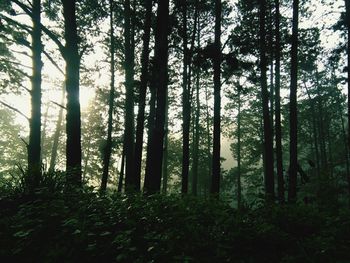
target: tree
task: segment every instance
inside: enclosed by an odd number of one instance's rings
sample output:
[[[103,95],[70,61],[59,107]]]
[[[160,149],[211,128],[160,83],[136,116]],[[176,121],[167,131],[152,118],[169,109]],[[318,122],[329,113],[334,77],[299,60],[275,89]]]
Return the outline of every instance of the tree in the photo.
[[[267,87],[267,80],[266,71],[267,67],[266,50],[265,40],[266,36],[265,22],[266,20],[266,1],[262,0],[260,3],[260,12],[259,16],[260,20],[260,42],[260,78],[261,92],[263,112],[263,124],[264,144],[263,142],[264,150],[264,166],[265,192],[267,201],[272,201],[274,198],[274,176],[273,153],[273,145],[271,124],[271,120],[268,103],[269,103],[269,93]]]
[[[290,95],[290,117],[289,115],[290,123],[290,158],[289,177],[288,200],[289,202],[294,203],[296,200],[297,194],[296,190],[297,186],[297,167],[298,163],[297,148],[297,87],[298,55],[298,28],[299,6],[299,0],[293,0],[293,16],[292,37],[291,60],[291,72]]]
[[[276,151],[276,159],[277,177],[278,199],[280,203],[283,203],[285,198],[284,195],[285,190],[284,187],[283,165],[282,146],[282,138],[281,115],[281,104],[280,102],[281,98],[280,93],[281,79],[280,75],[281,67],[280,69],[281,52],[280,29],[280,5],[279,0],[275,0],[275,39],[276,37],[275,44],[275,129]]]
[[[67,138],[66,153],[67,160],[66,161],[66,169],[69,181],[74,185],[81,185],[81,129],[79,93],[79,77],[80,57],[78,51],[78,43],[79,39],[77,31],[76,12],[76,0],[62,0],[63,7],[64,27],[65,31],[64,36],[66,42],[64,52],[64,57],[66,64],[66,77],[65,81],[67,96],[67,104],[66,127]]]
[[[145,185],[145,192],[148,194],[152,194],[160,191],[162,165],[163,145],[164,134],[165,114],[168,77],[167,69],[168,55],[168,39],[169,7],[169,0],[165,0],[158,3],[155,36],[155,43],[153,73],[153,80],[151,84],[156,91],[156,112],[154,122],[152,126],[150,137],[150,148],[147,154],[148,166],[146,164]]]
[[[109,101],[108,118],[107,139],[104,151],[103,158],[103,171],[101,183],[101,188],[100,186],[101,191],[105,191],[106,189],[108,177],[110,160],[112,147],[112,142],[113,112],[115,92],[115,52],[114,35],[113,14],[114,10],[113,5],[114,7],[114,0],[109,0],[110,12],[110,52],[111,60],[110,64],[111,78],[110,88]]]
[[[182,130],[183,128],[182,137],[183,142],[182,161],[182,185],[181,192],[185,195],[188,191],[188,187],[189,165],[189,149],[190,125],[191,107],[189,99],[189,95],[188,83],[189,79],[188,78],[189,56],[188,44],[187,33],[187,1],[182,1],[182,23],[183,27],[182,29],[183,51],[183,63],[182,84],[183,88],[182,95],[182,111],[183,119]]]
[[[347,72],[348,92],[348,123],[350,123],[350,4],[349,0],[345,0],[345,7],[346,11],[345,16],[346,25],[347,35],[347,47],[346,51],[347,55]],[[350,148],[350,126],[349,124],[348,131],[348,140],[349,150]]]
[[[126,169],[125,178],[125,184],[126,190],[135,190],[136,183],[134,173],[134,49],[132,43],[133,34],[132,30],[131,19],[130,0],[125,0],[124,5],[124,33],[125,59],[124,63],[125,73],[125,86],[126,90],[125,111],[125,138],[124,136],[125,144],[125,165]]]
[[[215,54],[213,58],[214,80],[214,120],[213,143],[213,152],[212,167],[212,171],[211,194],[219,194],[220,184],[220,134],[221,102],[221,94],[220,96],[221,88],[221,82],[220,78],[221,72],[221,13],[221,0],[215,0],[215,38],[214,42],[215,48]]]
[[[33,23],[32,36],[32,75],[31,80],[32,84],[31,97],[32,112],[30,122],[30,129],[28,149],[28,180],[27,182],[29,190],[32,191],[39,185],[41,174],[41,78],[42,80],[41,73],[42,66],[41,55],[42,51],[41,32],[41,0],[33,0],[32,5],[32,19]]]
[[[143,138],[145,118],[145,110],[146,100],[147,86],[149,82],[149,71],[150,35],[151,29],[152,7],[152,0],[144,0],[143,3],[145,11],[144,25],[143,34],[143,47],[141,57],[141,74],[140,83],[139,102],[137,118],[135,149],[134,157],[135,159],[134,169],[135,183],[135,189],[140,191],[141,173],[142,154],[143,142]]]

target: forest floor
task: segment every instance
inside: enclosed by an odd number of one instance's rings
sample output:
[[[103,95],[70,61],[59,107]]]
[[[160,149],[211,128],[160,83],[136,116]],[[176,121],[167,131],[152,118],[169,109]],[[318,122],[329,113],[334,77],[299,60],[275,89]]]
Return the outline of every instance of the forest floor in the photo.
[[[239,212],[225,203],[216,199],[172,196],[152,196],[148,197],[138,196],[128,197],[115,194],[102,196],[91,191],[78,191],[66,193],[48,191],[44,189],[34,195],[12,194],[0,197],[0,262],[7,262],[350,262],[350,211],[346,209],[339,209],[335,212],[320,211],[314,207],[305,205],[263,206],[253,209],[245,209]]]

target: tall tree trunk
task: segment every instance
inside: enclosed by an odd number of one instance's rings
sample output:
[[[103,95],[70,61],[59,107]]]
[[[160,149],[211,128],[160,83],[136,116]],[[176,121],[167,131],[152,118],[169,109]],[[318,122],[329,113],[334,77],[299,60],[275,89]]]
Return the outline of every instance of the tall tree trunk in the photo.
[[[163,0],[158,3],[157,16],[155,35],[155,53],[154,58],[155,62],[154,67],[154,72],[152,84],[156,92],[156,112],[153,129],[151,130],[150,150],[147,154],[148,162],[149,166],[146,170],[145,181],[145,190],[146,194],[152,194],[160,191],[161,178],[163,153],[164,130],[165,114],[168,78],[167,63],[168,65],[168,40],[169,0]]]
[[[53,139],[53,144],[51,152],[50,164],[49,169],[49,173],[50,173],[54,172],[57,156],[58,151],[58,147],[60,135],[62,128],[63,115],[64,107],[63,107],[65,96],[65,91],[64,89],[62,90],[61,105],[59,110],[58,119],[56,125],[56,127]]]
[[[346,49],[347,55],[347,80],[348,90],[347,94],[348,112],[348,124],[350,124],[350,2],[349,0],[345,0],[346,16],[346,20],[347,40],[347,51]],[[348,145],[350,151],[350,125],[348,125]],[[349,196],[350,194],[350,185],[349,187]]]
[[[162,193],[165,194],[167,193],[168,177],[168,112],[169,106],[168,101],[168,97],[166,97],[166,105],[165,122],[165,126],[164,143],[163,154],[162,173]]]
[[[195,117],[194,130],[195,128],[194,135],[194,147],[193,158],[192,179],[192,194],[197,196],[198,180],[198,172],[199,152],[199,141],[200,137],[199,132],[199,128],[200,108],[200,100],[199,96],[200,82],[200,73],[199,69],[197,69],[196,80],[196,102]],[[198,31],[198,36],[197,40],[198,44],[198,48],[200,45],[200,35]]]
[[[350,171],[349,154],[349,149],[347,146],[346,141],[347,143],[347,138],[345,128],[344,120],[342,115],[342,111],[340,108],[339,112],[341,120],[342,133],[344,141],[344,149],[346,160],[345,158],[346,164],[346,177],[348,185],[348,194],[349,192],[348,200],[348,204],[350,207]],[[340,102],[339,105],[341,105]]]
[[[189,163],[189,150],[190,128],[190,114],[191,116],[190,108],[189,95],[190,97],[188,86],[188,74],[189,58],[187,34],[187,1],[182,1],[183,8],[182,13],[183,19],[182,24],[183,22],[183,33],[182,31],[183,37],[183,66],[182,83],[183,87],[182,100],[182,113],[183,117],[182,132],[183,132],[182,137],[182,185],[181,192],[184,194],[188,192]]]
[[[125,162],[125,143],[123,143],[123,147],[121,159],[121,166],[120,170],[118,184],[118,188],[117,190],[120,194],[122,191],[123,184],[124,178]]]
[[[290,104],[290,156],[289,179],[288,198],[288,202],[295,203],[297,198],[297,148],[297,86],[298,52],[298,34],[299,0],[293,0],[293,16],[292,37],[291,60],[291,71]]]
[[[41,176],[41,147],[40,143],[41,135],[41,96],[42,66],[41,55],[43,47],[42,48],[41,33],[41,0],[33,0],[32,5],[32,15],[33,29],[31,34],[32,36],[32,75],[31,82],[32,86],[31,95],[31,103],[32,109],[30,123],[29,121],[30,129],[28,151],[28,175],[27,186],[29,191],[33,191],[39,184]]]
[[[221,0],[215,0],[215,54],[213,59],[214,79],[214,120],[213,143],[213,152],[212,169],[211,192],[212,194],[217,195],[219,194],[220,184],[220,132],[221,120],[220,122],[221,114],[221,94],[220,96],[221,88],[221,26],[221,13],[222,11]]]
[[[44,166],[43,155],[43,149],[45,149],[45,144],[47,127],[48,119],[49,110],[50,108],[50,104],[48,104],[46,108],[45,113],[43,117],[44,118],[44,122],[42,124],[41,140],[41,144],[40,159],[43,166]],[[45,163],[47,166],[46,160]]]
[[[137,120],[136,136],[135,149],[135,166],[134,170],[135,178],[135,189],[139,191],[140,190],[141,174],[142,152],[143,144],[143,138],[145,118],[145,104],[147,88],[148,83],[149,79],[149,56],[150,50],[149,46],[150,38],[151,25],[152,11],[152,0],[144,0],[145,17],[144,24],[143,42],[143,46],[141,58],[141,74],[140,85],[139,100]]]
[[[275,22],[276,30],[275,34],[276,38],[275,55],[275,123],[276,157],[277,174],[278,194],[278,199],[280,203],[284,203],[285,199],[284,195],[285,191],[283,171],[283,167],[282,144],[282,137],[281,116],[280,93],[281,80],[280,73],[281,46],[280,41],[280,8],[279,0],[275,0]]]
[[[150,162],[151,161],[149,157],[148,159],[148,153],[150,153],[152,145],[151,136],[152,132],[154,128],[155,121],[156,101],[156,91],[154,86],[153,88],[151,84],[150,86],[150,95],[149,108],[149,112],[147,122],[147,128],[148,132],[147,141],[147,151],[146,149],[147,156],[146,161],[145,174],[149,174],[150,172],[151,165]],[[152,70],[152,75],[154,75],[154,73]]]
[[[125,70],[125,87],[126,91],[125,110],[125,156],[126,171],[125,176],[125,185],[126,191],[131,191],[135,190],[134,161],[133,163],[134,149],[134,86],[134,66],[133,55],[134,51],[132,45],[131,26],[131,19],[130,0],[125,0],[124,5],[124,38],[125,44],[125,62],[124,66]]]
[[[67,98],[66,133],[67,133],[66,156],[66,167],[68,179],[72,185],[81,186],[81,162],[82,158],[81,153],[81,122],[80,115],[81,117],[79,97],[79,75],[80,59],[78,51],[78,39],[79,39],[77,31],[76,14],[76,0],[62,0],[63,8],[64,25],[65,31],[64,35],[66,43],[64,53],[64,57],[66,64],[66,78],[65,82],[66,86]]]
[[[115,94],[115,49],[114,38],[113,15],[114,10],[113,5],[113,0],[109,0],[110,10],[110,54],[111,58],[110,67],[111,77],[110,90],[109,101],[108,120],[107,135],[107,139],[104,151],[103,158],[103,171],[100,190],[105,192],[107,185],[108,177],[110,160],[112,148],[112,139],[113,117],[114,100]]]
[[[327,181],[328,174],[330,170],[329,170],[327,149],[326,148],[326,133],[324,125],[325,125],[325,121],[323,104],[323,100],[322,95],[320,89],[319,78],[319,74],[317,69],[317,65],[315,65],[316,69],[315,76],[316,83],[317,105],[317,111],[318,111],[316,116],[318,117],[318,127],[320,143],[320,150],[321,162],[322,172],[321,174],[322,178],[320,179],[326,179]]]
[[[206,111],[206,128],[207,144],[207,148],[206,146],[207,154],[208,174],[205,176],[204,181],[204,187],[205,191],[204,194],[206,194],[210,189],[210,182],[212,171],[212,164],[211,159],[212,161],[211,146],[210,126],[210,122],[209,103],[209,99],[208,88],[209,87],[205,86],[205,91]]]
[[[260,66],[261,74],[260,78],[262,98],[263,114],[263,123],[264,145],[264,153],[265,167],[264,171],[265,187],[266,200],[271,202],[274,198],[274,185],[273,152],[273,144],[270,114],[269,109],[269,93],[267,87],[267,76],[266,72],[267,68],[266,49],[265,38],[266,40],[266,31],[265,26],[266,22],[266,1],[262,0],[260,3]]]
[[[241,194],[242,190],[241,189],[241,87],[238,87],[238,106],[237,125],[237,206],[240,211],[242,207]]]

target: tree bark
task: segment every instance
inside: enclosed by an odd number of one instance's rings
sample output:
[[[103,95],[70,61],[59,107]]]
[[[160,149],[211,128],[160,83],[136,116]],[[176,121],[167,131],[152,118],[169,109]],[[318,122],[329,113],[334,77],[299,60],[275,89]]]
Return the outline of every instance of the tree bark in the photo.
[[[241,189],[241,87],[238,87],[238,106],[237,125],[237,207],[240,211],[242,207],[241,194],[242,190]]]
[[[163,154],[162,173],[162,193],[165,194],[167,193],[168,177],[168,111],[169,107],[168,100],[168,96],[166,99],[166,105],[165,122],[165,126],[164,143]]]
[[[298,61],[298,30],[299,4],[299,0],[293,0],[293,16],[292,37],[291,60],[291,71],[290,104],[290,156],[289,179],[288,198],[288,202],[295,203],[297,198],[297,141],[297,83],[298,75],[297,77]]]
[[[125,191],[134,191],[136,183],[134,173],[134,90],[134,54],[133,56],[134,51],[132,46],[131,23],[131,19],[130,0],[125,0],[124,5],[124,24],[125,58],[125,62],[124,66],[125,70],[125,87],[126,91],[125,110],[125,138],[124,136],[125,144],[125,164],[126,168],[125,179]]]
[[[212,168],[212,172],[211,193],[215,195],[219,195],[220,183],[220,142],[221,110],[221,94],[220,96],[221,88],[221,26],[221,10],[222,12],[221,0],[215,0],[215,38],[214,42],[215,46],[215,55],[213,59],[214,79],[214,120],[213,143],[213,153]]]
[[[109,167],[112,148],[112,140],[113,118],[113,110],[114,106],[115,88],[115,49],[114,38],[113,15],[114,10],[113,5],[113,0],[109,0],[110,10],[110,52],[111,60],[110,64],[111,80],[110,87],[109,104],[108,117],[107,138],[106,145],[104,150],[103,161],[103,171],[100,190],[104,191],[106,190],[109,172]]]
[[[348,124],[350,124],[350,2],[349,0],[345,0],[346,16],[346,20],[347,40],[347,50],[346,48],[347,56],[347,82],[348,90],[347,94],[348,112]],[[348,125],[348,145],[350,151],[350,125]],[[350,191],[350,187],[349,190]],[[349,193],[350,196],[350,192]]]
[[[168,80],[168,73],[167,69],[168,59],[168,40],[169,0],[163,0],[158,3],[157,16],[155,35],[155,52],[154,59],[155,59],[153,79],[152,84],[156,92],[156,108],[154,124],[151,134],[150,145],[150,149],[147,155],[149,168],[146,168],[145,183],[145,190],[146,194],[152,194],[160,192],[162,165],[164,134],[165,111],[166,105],[167,88]]]
[[[183,37],[183,66],[182,83],[183,87],[182,98],[182,114],[183,118],[182,131],[182,178],[181,183],[182,181],[182,186],[181,190],[182,194],[186,194],[188,191],[189,164],[189,150],[190,128],[190,118],[191,114],[189,97],[188,82],[188,71],[189,61],[187,32],[187,1],[182,1],[183,8],[182,13],[183,18],[182,24],[183,22],[183,33],[182,31]]]
[[[149,56],[150,50],[149,46],[150,40],[151,22],[152,14],[152,0],[144,0],[145,18],[144,22],[143,45],[142,53],[141,58],[141,75],[140,84],[139,101],[137,119],[136,135],[135,150],[135,166],[134,170],[135,178],[135,188],[138,192],[140,190],[141,174],[142,152],[143,144],[143,138],[145,118],[145,104],[147,88],[149,77]]]
[[[282,144],[282,137],[281,116],[280,93],[281,80],[280,71],[281,50],[280,37],[280,8],[279,0],[275,0],[275,31],[276,29],[275,35],[276,39],[275,54],[275,129],[276,151],[276,157],[278,193],[278,199],[280,203],[284,203],[285,199],[284,195],[285,191],[283,171],[283,167]]]
[[[67,104],[66,127],[67,138],[66,153],[66,169],[69,182],[73,185],[77,186],[81,185],[81,121],[80,117],[81,117],[79,97],[79,75],[80,59],[78,51],[78,39],[79,39],[77,31],[76,14],[76,0],[62,0],[63,8],[64,25],[65,31],[64,35],[65,41],[64,57],[66,64],[66,78],[65,82],[67,95]]]
[[[32,74],[31,83],[32,87],[31,94],[31,103],[32,109],[30,123],[29,121],[30,129],[28,151],[28,177],[27,184],[29,191],[33,191],[39,185],[41,176],[41,102],[41,97],[42,67],[41,54],[43,48],[41,38],[42,31],[41,30],[41,0],[33,0],[32,5],[32,15],[33,29],[31,34],[32,36]]]
[[[262,99],[263,113],[263,123],[264,145],[264,158],[265,164],[264,168],[265,190],[266,200],[270,202],[274,200],[274,181],[273,148],[273,141],[272,136],[271,121],[269,109],[269,93],[267,87],[267,76],[266,72],[267,70],[266,47],[265,41],[266,37],[266,28],[265,30],[266,22],[266,1],[262,0],[260,3],[260,68],[261,74],[260,79]]]
[[[196,102],[195,117],[194,130],[195,128],[194,135],[194,147],[193,158],[192,179],[192,193],[193,195],[197,195],[198,187],[198,172],[199,152],[199,141],[200,137],[199,130],[200,108],[200,100],[199,96],[200,82],[200,73],[199,69],[197,69],[196,80]],[[198,48],[200,45],[200,35],[198,31],[198,38],[197,40],[198,44]]]
[[[122,191],[123,184],[124,178],[125,162],[125,145],[123,142],[123,147],[121,159],[121,166],[120,170],[118,184],[118,188],[117,190],[120,194]]]

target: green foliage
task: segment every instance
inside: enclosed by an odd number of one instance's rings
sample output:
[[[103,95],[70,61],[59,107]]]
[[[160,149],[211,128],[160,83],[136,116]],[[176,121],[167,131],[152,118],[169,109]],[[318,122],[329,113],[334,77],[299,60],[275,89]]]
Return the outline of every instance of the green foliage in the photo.
[[[0,199],[0,207],[2,214],[0,221],[0,259],[4,262],[38,261],[43,262],[205,262],[307,262],[345,262],[350,259],[347,250],[350,245],[349,219],[350,212],[346,210],[336,215],[322,214],[309,206],[263,207],[253,210],[246,210],[239,213],[223,202],[216,199],[170,196],[155,196],[145,197],[139,196],[99,195],[88,189],[62,192],[52,191],[40,191],[33,196],[19,195],[11,195]]]

